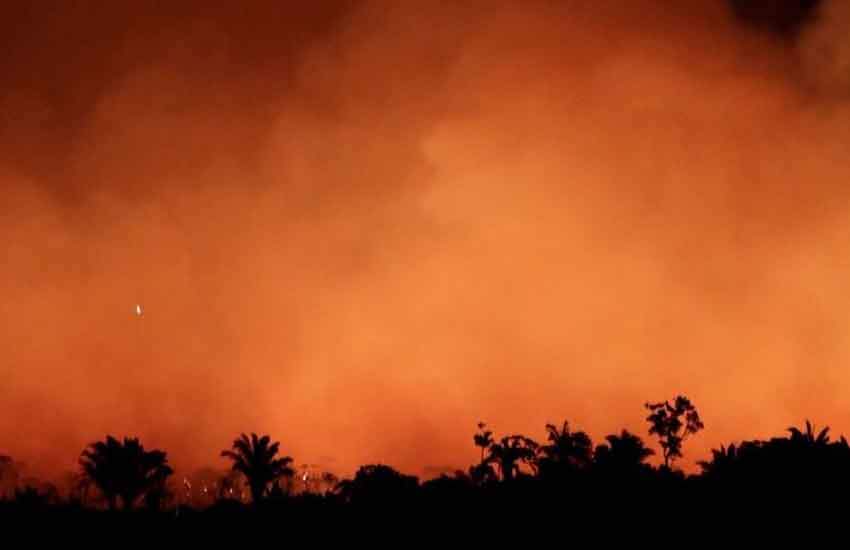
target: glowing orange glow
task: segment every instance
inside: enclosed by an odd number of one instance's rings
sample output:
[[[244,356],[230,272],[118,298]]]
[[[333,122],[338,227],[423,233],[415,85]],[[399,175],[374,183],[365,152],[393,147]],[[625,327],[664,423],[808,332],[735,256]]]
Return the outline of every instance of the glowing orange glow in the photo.
[[[159,14],[114,3],[96,12],[66,6],[47,16],[21,9],[11,21],[35,37],[4,33],[2,46],[15,43],[0,94],[0,233],[0,345],[0,451],[19,457],[39,472],[73,469],[80,449],[105,433],[139,435],[149,447],[165,448],[177,469],[208,465],[242,430],[270,433],[294,459],[344,473],[357,464],[380,461],[418,474],[426,467],[464,467],[477,458],[471,435],[482,418],[498,432],[542,436],[544,423],[567,420],[599,439],[622,426],[645,435],[643,402],[685,393],[696,403],[707,428],[684,449],[690,462],[733,438],[769,436],[808,417],[839,432],[849,429],[850,281],[850,114],[843,82],[811,50],[805,36],[795,43],[744,29],[719,0],[686,2],[591,2],[409,3],[343,2],[303,8],[260,2]],[[847,18],[836,10],[812,38],[830,44]]]

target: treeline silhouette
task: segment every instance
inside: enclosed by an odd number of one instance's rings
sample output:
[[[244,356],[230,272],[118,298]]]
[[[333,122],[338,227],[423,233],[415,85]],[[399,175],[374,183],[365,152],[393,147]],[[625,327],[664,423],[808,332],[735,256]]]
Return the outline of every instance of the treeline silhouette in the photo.
[[[86,447],[79,456],[79,472],[72,475],[65,495],[54,486],[20,477],[12,457],[0,455],[0,518],[43,517],[71,518],[75,521],[122,521],[131,518],[169,523],[189,523],[222,517],[241,520],[254,518],[357,517],[364,512],[405,513],[418,518],[434,514],[443,517],[482,517],[496,513],[522,514],[542,510],[559,513],[645,516],[662,527],[722,502],[725,511],[752,506],[798,506],[829,493],[842,494],[850,488],[850,448],[844,436],[833,442],[826,427],[818,431],[808,420],[803,428],[789,428],[787,436],[741,442],[713,450],[709,460],[698,462],[700,473],[687,474],[676,466],[684,454],[684,443],[705,428],[695,406],[683,395],[669,401],[646,404],[648,431],[661,448],[658,467],[647,461],[656,453],[637,435],[625,430],[607,436],[595,447],[589,434],[572,428],[569,423],[547,424],[544,443],[518,433],[497,437],[483,421],[471,441],[479,450],[477,464],[424,481],[383,464],[362,465],[351,478],[339,480],[332,473],[293,468],[294,462],[269,435],[242,434],[219,454],[231,467],[226,473],[208,469],[199,489],[187,478],[176,480],[165,451],[145,448],[138,439],[107,437]]]

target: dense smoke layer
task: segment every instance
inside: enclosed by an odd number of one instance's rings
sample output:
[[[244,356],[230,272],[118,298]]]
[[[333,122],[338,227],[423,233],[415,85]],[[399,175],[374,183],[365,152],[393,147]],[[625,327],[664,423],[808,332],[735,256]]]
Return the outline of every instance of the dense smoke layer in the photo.
[[[685,449],[695,459],[729,439],[771,435],[808,417],[847,430],[850,298],[842,289],[850,274],[850,110],[844,100],[850,87],[850,14],[841,0],[815,5],[791,32],[714,0],[684,2],[575,0],[568,2],[309,2],[296,9],[286,2],[159,3],[38,1],[10,9],[0,24],[0,187],[0,257],[4,260],[0,278],[0,449],[44,472],[72,469],[83,445],[108,433],[139,435],[148,445],[166,448],[178,469],[209,464],[239,431],[269,431],[294,458],[344,472],[359,463],[382,461],[416,473],[474,462],[471,434],[480,418],[498,431],[541,436],[544,422],[568,419],[598,438],[624,426],[644,435],[642,403],[685,393],[697,404],[708,428]]]

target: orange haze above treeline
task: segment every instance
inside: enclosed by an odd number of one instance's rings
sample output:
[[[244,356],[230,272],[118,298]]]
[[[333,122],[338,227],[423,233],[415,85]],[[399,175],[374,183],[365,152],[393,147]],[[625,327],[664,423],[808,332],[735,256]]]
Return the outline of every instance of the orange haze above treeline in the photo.
[[[520,432],[540,439],[544,423],[568,420],[597,439],[624,426],[646,437],[643,403],[685,393],[696,403],[707,428],[685,450],[692,461],[728,440],[774,435],[808,417],[839,432],[849,429],[850,209],[849,11],[841,0],[825,1],[806,25],[779,33],[740,20],[721,0],[522,2],[320,2],[298,7],[279,2],[55,2],[43,0],[10,8],[0,24],[0,232],[0,449],[42,472],[72,469],[83,446],[107,434],[134,435],[167,452],[176,468],[206,465],[241,431],[270,432],[296,460],[340,471],[377,460],[417,474],[425,467],[465,467],[476,459],[471,437],[480,419],[501,434]]]

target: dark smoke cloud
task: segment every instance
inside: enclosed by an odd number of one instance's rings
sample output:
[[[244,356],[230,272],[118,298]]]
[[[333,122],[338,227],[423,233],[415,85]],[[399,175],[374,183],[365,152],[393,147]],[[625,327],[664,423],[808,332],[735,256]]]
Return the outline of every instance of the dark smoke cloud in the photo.
[[[821,0],[729,0],[736,16],[742,21],[754,27],[779,34],[788,37],[792,37],[799,33],[802,27],[813,20]]]
[[[70,469],[80,448],[106,433],[141,435],[148,445],[168,448],[181,469],[208,463],[239,431],[271,431],[298,463],[331,462],[340,469],[378,460],[416,471],[429,463],[459,468],[476,457],[469,438],[479,418],[501,431],[539,434],[545,422],[567,418],[598,437],[623,426],[642,432],[642,402],[686,391],[700,407],[708,426],[693,455],[730,438],[770,434],[805,416],[845,418],[848,307],[842,290],[846,279],[848,107],[842,98],[847,15],[839,2],[826,2],[792,41],[752,32],[724,2],[588,2],[460,2],[441,5],[379,2],[318,2],[295,7],[278,2],[200,3],[34,2],[12,8],[1,30],[0,155],[1,292],[0,339],[6,355],[0,363],[0,448],[44,470]],[[146,307],[141,321],[131,313],[137,301]]]

